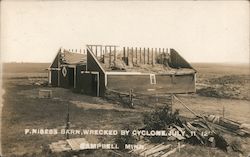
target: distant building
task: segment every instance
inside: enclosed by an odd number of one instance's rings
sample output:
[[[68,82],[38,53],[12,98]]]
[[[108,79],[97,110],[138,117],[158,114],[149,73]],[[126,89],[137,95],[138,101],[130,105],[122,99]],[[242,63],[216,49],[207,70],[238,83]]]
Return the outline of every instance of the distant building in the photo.
[[[49,69],[49,83],[53,86],[68,88],[73,88],[77,91],[86,94],[94,96],[104,96],[107,89],[119,92],[128,92],[132,89],[135,93],[156,94],[185,93],[191,93],[195,92],[196,70],[182,57],[173,49],[132,48],[124,47],[120,50],[118,46],[106,45],[87,45],[86,50],[81,53],[74,53],[66,50],[60,49],[54,60],[48,69]]]

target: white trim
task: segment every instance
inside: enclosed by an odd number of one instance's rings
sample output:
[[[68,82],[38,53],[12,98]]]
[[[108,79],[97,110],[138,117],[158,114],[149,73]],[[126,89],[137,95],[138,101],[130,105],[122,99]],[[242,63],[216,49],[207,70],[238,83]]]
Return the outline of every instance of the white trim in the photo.
[[[150,75],[150,73],[146,73],[136,72],[106,72],[107,75]]]
[[[48,70],[52,71],[53,70],[61,70],[61,68],[48,68]]]
[[[90,71],[81,71],[81,74],[88,73],[90,73]]]
[[[76,65],[69,65],[65,64],[67,65],[62,65],[70,68],[76,68]]]
[[[99,72],[97,72],[93,71],[93,72],[90,73],[92,74],[99,74]]]
[[[51,73],[53,72],[49,71],[48,72],[48,80],[50,85],[51,83],[51,76],[52,74]]]
[[[95,71],[81,71],[81,74],[86,73],[95,74],[99,74],[99,72]]]
[[[97,75],[97,97],[99,97],[100,93],[100,82],[99,84],[100,79],[99,76],[99,72],[92,72],[91,74]]]
[[[156,84],[156,79],[155,74],[150,74],[150,84]]]
[[[105,76],[104,80],[105,78],[105,87],[107,87],[107,74],[106,72],[104,78]]]

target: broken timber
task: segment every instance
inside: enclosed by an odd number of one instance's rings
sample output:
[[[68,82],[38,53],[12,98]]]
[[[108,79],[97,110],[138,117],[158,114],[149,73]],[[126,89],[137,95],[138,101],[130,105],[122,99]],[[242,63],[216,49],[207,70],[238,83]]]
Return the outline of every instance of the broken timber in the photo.
[[[50,150],[53,152],[57,152],[72,151],[78,151],[82,149],[80,147],[81,143],[88,143],[86,139],[84,138],[75,138],[73,139],[61,140],[57,142],[54,142],[49,145]]]

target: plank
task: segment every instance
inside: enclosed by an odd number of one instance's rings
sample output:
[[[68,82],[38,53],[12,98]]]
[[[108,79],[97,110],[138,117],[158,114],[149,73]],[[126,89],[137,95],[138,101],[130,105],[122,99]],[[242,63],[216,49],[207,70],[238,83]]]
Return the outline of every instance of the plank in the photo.
[[[169,145],[163,145],[150,151],[146,153],[146,156],[159,152],[167,149],[171,147],[171,144],[167,144]]]
[[[167,157],[172,154],[176,152],[179,148],[177,147],[173,149],[161,156],[162,157]],[[186,145],[181,145],[180,148],[184,148],[185,146]]]
[[[154,150],[158,148],[159,147],[160,147],[164,144],[162,143],[158,145],[153,145],[155,146],[151,148],[144,152],[144,156],[145,156],[149,155],[147,154]]]
[[[81,150],[80,146],[82,142],[83,143],[88,143],[85,138],[76,138],[74,139],[68,139],[66,140],[70,146],[72,150]]]

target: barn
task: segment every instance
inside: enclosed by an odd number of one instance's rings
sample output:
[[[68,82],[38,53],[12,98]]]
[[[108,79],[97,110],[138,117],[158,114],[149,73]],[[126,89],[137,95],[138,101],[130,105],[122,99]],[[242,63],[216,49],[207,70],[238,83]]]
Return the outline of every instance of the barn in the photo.
[[[120,92],[128,92],[132,90],[136,93],[151,94],[161,94],[184,93],[194,93],[196,90],[195,86],[196,78],[196,71],[175,49],[169,48],[158,48],[124,47],[121,48],[114,45],[86,45],[86,53],[75,53],[65,50],[60,50],[49,68],[49,83],[53,86],[68,88],[72,88],[81,93],[94,96],[105,96],[105,92],[109,90]]]
[[[79,80],[78,79],[80,74],[82,70],[86,70],[86,55],[84,50],[83,53],[78,53],[68,50],[61,48],[60,48],[53,61],[49,67],[48,70],[48,81],[51,86],[56,87],[72,88],[76,88]]]

